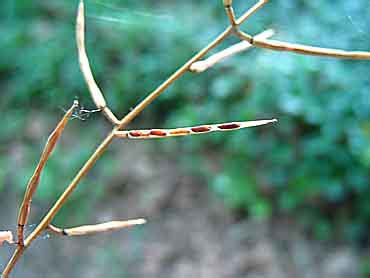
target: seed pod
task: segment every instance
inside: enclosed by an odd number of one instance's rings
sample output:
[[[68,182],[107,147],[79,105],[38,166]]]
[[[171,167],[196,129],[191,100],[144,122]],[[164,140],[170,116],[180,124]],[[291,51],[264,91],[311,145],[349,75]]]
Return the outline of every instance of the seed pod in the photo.
[[[259,126],[268,124],[278,121],[275,119],[270,120],[249,121],[241,122],[236,122],[217,124],[205,125],[190,127],[186,127],[171,129],[156,129],[142,130],[122,131],[118,131],[114,134],[119,138],[140,139],[147,139],[162,138],[184,136],[198,134],[203,134],[211,132],[222,131],[230,131],[239,129]]]

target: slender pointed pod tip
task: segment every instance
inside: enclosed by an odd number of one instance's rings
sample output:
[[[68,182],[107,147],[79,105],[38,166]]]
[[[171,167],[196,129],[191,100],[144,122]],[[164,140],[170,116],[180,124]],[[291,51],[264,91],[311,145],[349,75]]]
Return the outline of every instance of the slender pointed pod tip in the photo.
[[[278,122],[278,119],[274,118],[273,119],[267,120],[263,120],[262,119],[261,124],[267,124],[274,123]]]
[[[190,71],[197,73],[199,73],[203,72],[209,68],[209,62],[208,64],[207,60],[202,60],[204,61],[198,61],[194,63],[190,66]]]
[[[251,127],[256,127],[265,125],[277,122],[278,120],[274,118],[275,119],[263,120],[250,121],[242,122],[241,121],[240,126],[244,128]]]
[[[9,242],[7,243],[12,244],[14,243],[13,236],[12,232],[10,231],[0,231],[0,247],[4,241]]]
[[[81,17],[84,13],[84,1],[82,0],[80,0],[78,6],[78,17]]]
[[[145,219],[136,219],[138,220],[133,220],[134,223],[135,221],[135,225],[142,225],[147,223],[147,220]]]
[[[271,37],[276,34],[276,31],[273,29],[268,29],[266,30],[261,33],[256,35],[255,38],[267,38]]]

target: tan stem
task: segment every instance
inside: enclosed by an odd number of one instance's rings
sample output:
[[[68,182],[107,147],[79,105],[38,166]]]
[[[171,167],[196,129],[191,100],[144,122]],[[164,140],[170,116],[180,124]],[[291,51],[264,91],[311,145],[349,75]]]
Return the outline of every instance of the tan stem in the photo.
[[[255,47],[265,48],[277,51],[284,51],[307,55],[321,56],[325,56],[338,58],[345,59],[368,60],[370,59],[370,52],[360,51],[348,51],[336,49],[316,47],[299,44],[289,43],[276,40],[264,39],[259,38],[255,38],[253,44]]]
[[[348,51],[336,49],[328,48],[324,48],[305,45],[299,44],[289,43],[276,40],[267,39],[259,37],[253,37],[250,35],[241,31],[237,31],[236,33],[241,39],[246,41],[250,43],[254,46],[260,48],[268,49],[276,51],[292,52],[305,55],[322,56],[338,58],[343,59],[366,60],[370,60],[370,52],[362,51]]]
[[[261,0],[258,2],[244,13],[236,22],[237,25],[241,25],[243,23],[251,16],[264,6],[266,3],[267,5],[268,0]]]
[[[234,11],[232,6],[230,5],[225,5],[225,10],[230,22],[231,26],[233,26],[233,27],[237,25],[237,24]]]

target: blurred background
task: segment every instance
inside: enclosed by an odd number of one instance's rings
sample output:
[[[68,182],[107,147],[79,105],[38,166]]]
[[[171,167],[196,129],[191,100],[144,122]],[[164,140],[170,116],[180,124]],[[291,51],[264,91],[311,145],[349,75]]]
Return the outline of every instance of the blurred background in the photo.
[[[46,234],[34,243],[17,266],[13,277],[340,277],[370,277],[369,229],[370,225],[370,74],[370,63],[366,61],[348,61],[253,49],[223,63],[200,75],[188,73],[157,100],[131,124],[131,128],[158,128],[278,117],[279,124],[234,132],[165,140],[125,142],[117,140],[85,179],[53,223],[66,227],[105,221],[143,217],[150,221],[145,226],[116,233],[76,239],[62,239]],[[0,230],[15,230],[18,208],[28,180],[32,173],[48,135],[75,98],[87,109],[95,109],[78,68],[74,34],[77,1],[41,1],[3,0],[0,6],[0,114]],[[93,70],[112,110],[122,116],[228,25],[221,1],[86,0],[87,48]],[[253,35],[271,27],[277,31],[276,38],[286,41],[351,50],[370,50],[370,1],[283,0],[270,2],[241,28]],[[56,151],[44,170],[40,186],[34,200],[30,223],[26,232],[31,231],[111,128],[99,113],[89,113],[82,118],[71,121]],[[4,266],[13,249],[10,245],[0,247],[0,269]],[[253,4],[252,0],[234,0],[237,13],[241,13]],[[220,49],[237,41],[230,38]]]

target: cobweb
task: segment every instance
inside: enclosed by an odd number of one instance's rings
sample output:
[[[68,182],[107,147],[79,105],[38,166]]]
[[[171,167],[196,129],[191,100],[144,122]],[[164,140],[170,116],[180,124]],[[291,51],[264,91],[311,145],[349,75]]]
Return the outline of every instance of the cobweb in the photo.
[[[156,26],[158,24],[168,25],[172,26],[176,23],[176,19],[174,15],[167,12],[160,11],[159,9],[152,10],[136,9],[128,8],[124,6],[115,5],[110,3],[99,1],[92,1],[95,6],[95,11],[91,12],[92,13],[87,12],[87,18],[108,23],[114,23],[115,27],[126,28],[130,28],[133,26],[147,25],[148,22],[156,22]]]

